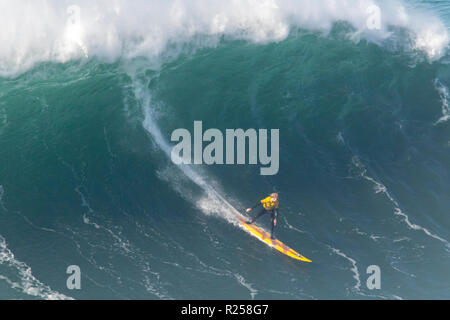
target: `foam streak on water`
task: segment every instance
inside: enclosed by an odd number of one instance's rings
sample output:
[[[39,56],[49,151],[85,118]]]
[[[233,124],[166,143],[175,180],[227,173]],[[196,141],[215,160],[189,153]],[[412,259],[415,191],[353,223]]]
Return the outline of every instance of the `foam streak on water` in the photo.
[[[411,222],[409,216],[401,210],[399,204],[390,193],[385,185],[371,177],[366,174],[367,170],[362,164],[359,159],[355,158],[353,160],[353,164],[363,170],[361,174],[361,177],[370,182],[374,185],[374,189],[375,193],[381,193],[385,195],[388,199],[394,206],[394,214],[398,216],[402,217],[402,219],[410,229],[424,232],[428,236],[440,241],[446,245],[447,251],[450,247],[450,242],[435,234],[431,232],[426,228]]]
[[[7,266],[9,270],[13,271],[13,275],[9,276],[0,275],[0,280],[6,281],[11,287],[22,292],[27,295],[38,297],[47,300],[72,300],[72,298],[55,291],[35,278],[30,267],[23,262],[18,260],[13,253],[7,246],[6,240],[0,235],[0,266],[4,265]]]
[[[450,109],[448,101],[449,97],[449,93],[448,88],[441,83],[438,79],[436,79],[434,84],[436,89],[439,93],[441,99],[442,107],[442,115],[438,120],[436,123],[437,124],[444,122],[445,122],[450,119]]]

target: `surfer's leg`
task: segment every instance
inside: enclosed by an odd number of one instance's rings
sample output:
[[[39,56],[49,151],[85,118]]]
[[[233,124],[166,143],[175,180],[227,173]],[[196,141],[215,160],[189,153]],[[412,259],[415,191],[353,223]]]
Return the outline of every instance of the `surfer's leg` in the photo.
[[[275,215],[273,211],[270,211],[271,219],[271,239],[275,239],[273,235],[274,228],[275,224]]]
[[[259,218],[266,213],[268,212],[263,208],[262,207],[255,217],[248,221],[247,222],[248,224],[252,224],[253,223]]]

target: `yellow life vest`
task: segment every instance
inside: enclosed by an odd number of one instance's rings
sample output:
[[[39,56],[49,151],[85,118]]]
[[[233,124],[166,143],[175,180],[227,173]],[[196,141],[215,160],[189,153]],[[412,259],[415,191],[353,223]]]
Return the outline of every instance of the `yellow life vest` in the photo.
[[[279,204],[278,201],[272,201],[270,196],[262,200],[261,201],[261,202],[263,206],[266,210],[270,210],[277,209]]]

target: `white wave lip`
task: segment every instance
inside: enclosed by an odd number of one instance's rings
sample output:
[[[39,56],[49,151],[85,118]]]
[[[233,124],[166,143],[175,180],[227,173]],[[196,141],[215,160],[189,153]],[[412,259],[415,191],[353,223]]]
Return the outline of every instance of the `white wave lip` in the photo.
[[[355,34],[376,42],[390,37],[389,26],[405,27],[415,35],[415,47],[426,52],[430,58],[439,58],[444,54],[449,42],[448,31],[444,24],[431,14],[418,13],[407,9],[400,1],[350,0],[232,0],[228,1],[212,0],[88,0],[63,1],[59,0],[0,0],[0,19],[2,23],[0,30],[0,76],[11,76],[27,70],[40,62],[52,61],[61,62],[94,56],[106,61],[114,61],[120,58],[147,57],[158,57],[172,44],[188,43],[200,36],[210,36],[200,45],[213,45],[223,36],[260,43],[284,40],[293,26],[327,32],[336,21],[347,21],[357,30]],[[376,30],[368,29],[368,21],[374,7],[379,8],[380,24]]]

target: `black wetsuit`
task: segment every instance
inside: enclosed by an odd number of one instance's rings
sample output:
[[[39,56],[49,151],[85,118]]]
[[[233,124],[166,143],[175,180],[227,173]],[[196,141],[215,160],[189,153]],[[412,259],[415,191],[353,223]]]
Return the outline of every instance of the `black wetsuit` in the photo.
[[[253,223],[259,218],[265,214],[270,214],[271,218],[271,238],[274,239],[273,234],[275,223],[276,218],[277,220],[278,211],[277,209],[267,210],[264,208],[261,202],[259,202],[253,206],[252,209],[252,210],[257,207],[261,206],[255,217],[248,221],[248,224],[252,224]]]

